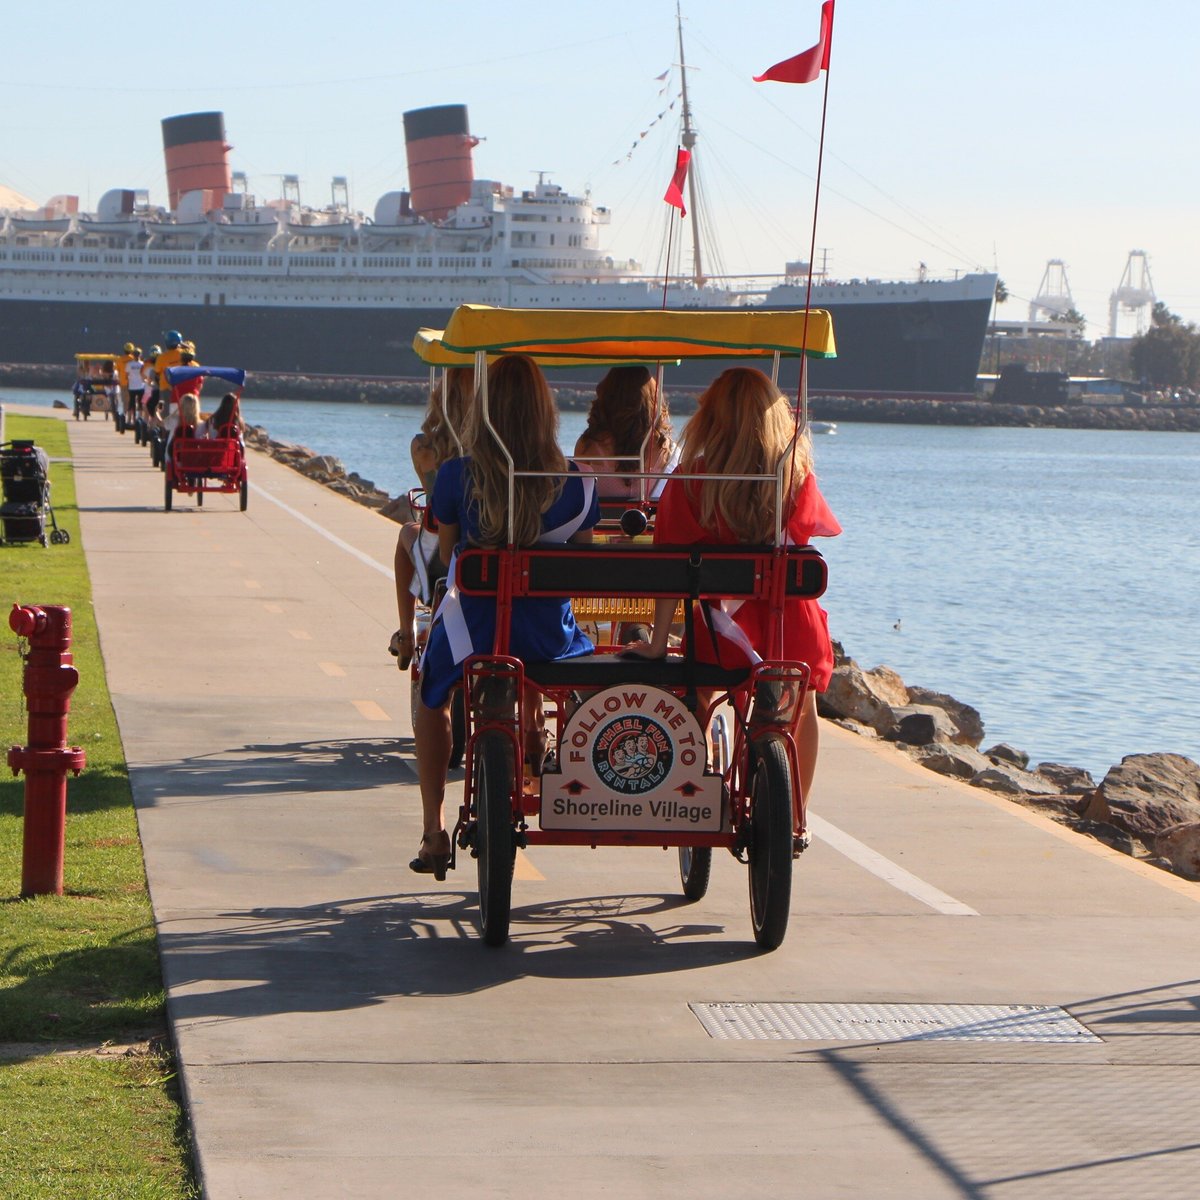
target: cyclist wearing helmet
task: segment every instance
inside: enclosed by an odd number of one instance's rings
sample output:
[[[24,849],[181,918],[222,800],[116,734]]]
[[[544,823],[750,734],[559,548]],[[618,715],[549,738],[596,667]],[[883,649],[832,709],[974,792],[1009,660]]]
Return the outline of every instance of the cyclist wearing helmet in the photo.
[[[181,339],[175,347],[167,349],[159,356],[157,366],[161,382],[160,386],[161,418],[166,428],[172,432],[178,423],[180,398],[186,394],[199,395],[203,379],[198,379],[171,387],[166,381],[166,371],[171,366],[183,366],[200,365],[195,355],[195,347],[193,343]],[[171,341],[171,336],[180,337],[174,330],[163,336]]]
[[[162,353],[162,348],[158,345],[153,345],[147,353],[142,371],[143,379],[145,387],[144,400],[145,417],[147,422],[152,424],[156,416],[159,400],[159,392],[157,368],[156,364],[158,356]]]
[[[135,346],[127,353],[125,365],[126,385],[125,389],[127,398],[125,410],[125,423],[135,427],[141,419],[141,408],[144,388],[143,365],[140,349]]]
[[[170,391],[166,376],[166,372],[169,367],[179,365],[181,357],[184,340],[181,333],[176,330],[166,330],[163,335],[165,349],[158,355],[156,366],[160,398],[169,397]]]
[[[123,347],[123,353],[114,360],[115,372],[120,398],[120,410],[118,414],[118,430],[123,429],[122,420],[122,414],[128,412],[130,404],[130,381],[128,375],[128,368],[134,357],[135,345],[131,342],[126,342]]]

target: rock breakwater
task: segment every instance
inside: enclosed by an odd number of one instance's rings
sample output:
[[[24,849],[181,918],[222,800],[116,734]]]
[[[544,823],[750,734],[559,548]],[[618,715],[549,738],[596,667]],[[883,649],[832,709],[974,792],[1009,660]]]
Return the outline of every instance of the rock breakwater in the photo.
[[[814,420],[939,425],[1066,428],[1169,432],[1200,432],[1200,405],[1173,404],[1148,406],[1068,404],[1054,406],[997,404],[984,400],[949,401],[911,397],[845,397],[817,395],[810,401],[810,415]],[[249,399],[308,399],[344,403],[425,405],[428,385],[422,380],[261,373],[253,372],[246,391]],[[74,379],[73,365],[0,364],[0,386],[59,389],[68,394]],[[594,394],[589,388],[559,384],[555,388],[560,409],[585,412]],[[695,409],[695,390],[670,389],[670,404],[675,414],[683,416]]]
[[[1053,762],[1031,763],[1028,753],[1003,743],[981,750],[985,727],[977,709],[944,694],[907,684],[886,665],[864,670],[835,643],[835,670],[828,690],[817,699],[820,714],[864,736],[888,740],[928,769],[992,790],[1120,851],[1193,880],[1200,880],[1200,763],[1173,753],[1133,754],[1113,766],[1099,783],[1083,768]]]
[[[407,496],[394,498],[375,484],[353,472],[347,472],[341,461],[333,456],[321,454],[307,447],[274,439],[261,427],[250,425],[245,430],[245,442],[249,448],[265,454],[305,476],[356,502],[378,511],[384,516],[401,523],[414,519],[414,509]]]

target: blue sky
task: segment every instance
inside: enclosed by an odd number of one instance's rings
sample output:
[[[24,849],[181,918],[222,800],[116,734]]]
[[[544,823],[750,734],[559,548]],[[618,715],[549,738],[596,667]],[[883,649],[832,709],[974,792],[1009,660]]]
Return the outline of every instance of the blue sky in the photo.
[[[654,266],[677,127],[655,117],[679,91],[674,69],[665,96],[654,78],[677,62],[673,0],[466,0],[337,8],[305,1],[258,5],[211,0],[180,15],[118,16],[69,0],[49,11],[25,4],[5,13],[6,65],[0,83],[0,182],[40,202],[61,191],[93,203],[109,187],[145,187],[164,202],[160,118],[209,108],[224,111],[234,164],[263,198],[277,192],[279,174],[298,173],[306,202],[325,204],[332,175],[349,176],[353,204],[370,214],[379,195],[406,185],[401,113],[427,104],[466,103],[476,136],[475,174],[527,187],[541,168],[570,191],[585,189],[614,212],[607,248]],[[831,71],[824,180],[816,239],[839,277],[912,277],[921,261],[935,274],[997,267],[1014,297],[1000,315],[1021,318],[1050,258],[1064,260],[1074,299],[1096,337],[1106,330],[1108,299],[1133,248],[1147,252],[1158,297],[1187,319],[1200,322],[1200,239],[1194,231],[1199,169],[1194,154],[1200,7],[1180,0],[1006,0],[839,0]],[[683,0],[690,92],[700,136],[698,159],[725,270],[766,272],[807,254],[823,88],[752,83],[749,76],[816,41],[820,0]],[[128,50],[147,49],[140,71]]]

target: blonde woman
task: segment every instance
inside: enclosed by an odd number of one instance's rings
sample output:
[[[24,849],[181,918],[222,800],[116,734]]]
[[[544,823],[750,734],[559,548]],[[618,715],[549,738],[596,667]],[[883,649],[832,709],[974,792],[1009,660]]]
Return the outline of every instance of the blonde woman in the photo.
[[[657,543],[676,545],[704,544],[759,545],[774,541],[776,483],[720,478],[728,476],[774,473],[785,455],[782,529],[787,544],[807,544],[814,536],[836,536],[842,530],[816,485],[809,437],[805,433],[792,444],[796,424],[788,402],[764,374],[754,369],[736,368],[723,372],[700,397],[697,411],[682,432],[679,473],[715,476],[698,482],[669,478],[659,503],[654,535]],[[782,657],[809,664],[812,684],[800,712],[795,733],[802,794],[809,796],[818,753],[819,733],[814,693],[826,690],[832,674],[833,654],[825,612],[816,600],[789,597],[785,602]],[[713,627],[721,662],[756,661],[767,648],[770,620],[779,618],[763,600],[750,600],[729,613],[717,612]],[[659,658],[665,654],[675,600],[657,601],[652,641],[626,646],[627,653]],[[704,649],[699,633],[697,651]]]
[[[449,592],[437,612],[422,663],[421,696],[414,719],[423,819],[422,843],[410,869],[444,880],[451,844],[444,824],[443,800],[451,742],[449,699],[452,686],[462,678],[462,663],[469,655],[493,651],[497,608],[493,598],[459,595],[454,585],[453,553],[466,545],[503,546],[508,540],[508,467],[496,436],[512,456],[516,470],[555,472],[553,477],[516,479],[514,492],[513,545],[588,541],[600,514],[594,480],[567,463],[557,443],[558,417],[550,390],[537,364],[522,356],[505,356],[493,362],[488,371],[489,412],[495,435],[483,425],[479,403],[472,405],[466,440],[471,456],[451,458],[438,469],[430,503],[438,525],[440,553],[451,564]],[[593,645],[577,627],[568,598],[520,598],[513,602],[510,654],[525,661],[546,661],[591,653]],[[545,738],[539,704],[526,704],[527,755],[538,770]]]
[[[426,493],[427,507],[421,522],[409,522],[403,525],[398,536],[394,557],[394,571],[398,617],[398,626],[389,647],[401,670],[407,669],[414,653],[413,625],[416,598],[431,604],[434,584],[446,573],[446,561],[440,557],[436,520],[433,516],[431,502],[436,474],[442,464],[459,453],[455,435],[463,439],[465,417],[473,391],[473,371],[469,368],[454,368],[447,373],[445,403],[443,408],[441,388],[433,390],[422,428],[411,442],[410,453],[417,476]]]
[[[596,472],[641,471],[641,448],[648,432],[654,429],[646,448],[645,470],[650,473],[670,470],[674,466],[676,451],[666,404],[659,401],[656,378],[643,365],[611,368],[597,385],[595,398],[589,410],[587,426],[575,445],[575,457],[587,460],[579,465]],[[639,480],[610,476],[597,481],[601,499],[634,499],[640,495]],[[662,480],[648,482],[647,494],[653,499],[662,491]]]

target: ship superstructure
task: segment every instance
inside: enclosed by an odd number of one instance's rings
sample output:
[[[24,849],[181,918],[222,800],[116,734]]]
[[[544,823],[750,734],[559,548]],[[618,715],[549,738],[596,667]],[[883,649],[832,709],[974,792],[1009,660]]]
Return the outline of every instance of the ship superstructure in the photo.
[[[350,209],[345,179],[334,179],[328,204],[318,209],[301,204],[297,177],[283,176],[279,200],[257,201],[229,160],[222,113],[193,113],[162,121],[170,208],[155,207],[145,192],[118,188],[104,193],[95,213],[80,213],[77,197],[57,196],[40,210],[8,210],[0,220],[0,360],[63,361],[87,338],[152,341],[162,327],[182,328],[204,350],[219,343],[220,355],[258,369],[341,374],[400,375],[418,373],[407,349],[417,325],[437,325],[462,301],[520,307],[639,308],[662,306],[664,286],[633,261],[611,257],[603,243],[612,215],[587,194],[573,195],[542,173],[529,190],[474,177],[466,107],[450,105],[409,111],[404,117],[409,188],[381,196],[370,216]],[[995,277],[975,274],[955,281],[817,283],[812,303],[833,310],[841,358],[811,375],[813,388],[963,393],[973,390]],[[671,278],[666,289],[667,308],[802,307],[805,289],[795,273],[764,280]],[[865,352],[893,377],[875,382]],[[865,325],[864,352],[855,348]]]

